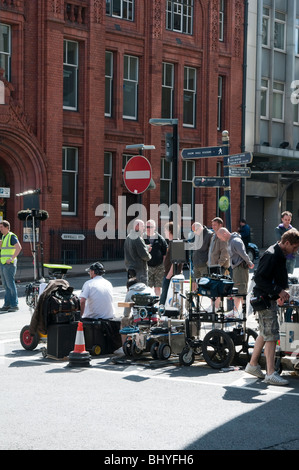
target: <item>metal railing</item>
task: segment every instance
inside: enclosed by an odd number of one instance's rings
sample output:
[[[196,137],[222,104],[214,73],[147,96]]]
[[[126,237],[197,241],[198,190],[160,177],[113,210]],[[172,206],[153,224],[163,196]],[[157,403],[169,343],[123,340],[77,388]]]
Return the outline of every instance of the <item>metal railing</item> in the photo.
[[[108,261],[106,260],[112,261],[124,258],[123,251],[124,239],[100,240],[96,237],[94,230],[74,230],[70,231],[66,230],[59,230],[49,229],[50,241],[50,263],[79,264],[92,262],[97,260]]]

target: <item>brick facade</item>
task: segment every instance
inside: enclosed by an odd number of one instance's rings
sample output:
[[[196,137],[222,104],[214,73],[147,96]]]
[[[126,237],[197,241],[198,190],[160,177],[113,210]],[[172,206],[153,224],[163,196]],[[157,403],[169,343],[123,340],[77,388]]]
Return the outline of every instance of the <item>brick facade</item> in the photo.
[[[40,1],[0,0],[0,22],[11,26],[12,36],[11,77],[8,83],[2,76],[5,86],[5,104],[0,106],[0,165],[3,177],[0,186],[10,186],[11,196],[6,202],[5,217],[11,221],[13,230],[21,234],[22,224],[16,215],[23,207],[22,198],[15,198],[14,194],[33,188],[41,188],[40,207],[49,212],[49,219],[43,223],[45,260],[50,260],[50,245],[55,246],[57,242],[49,239],[49,230],[75,231],[94,230],[99,218],[95,213],[97,206],[103,202],[104,172],[104,150],[113,154],[112,202],[118,212],[118,196],[128,194],[122,181],[122,156],[127,153],[126,145],[142,143],[155,145],[156,149],[144,154],[151,161],[156,189],[145,192],[141,200],[148,208],[150,203],[160,204],[160,158],[165,155],[165,129],[149,125],[149,118],[161,117],[161,105],[162,61],[175,65],[175,104],[174,115],[179,121],[180,148],[221,145],[221,133],[216,126],[218,86],[218,75],[225,78],[223,129],[230,131],[231,153],[238,153],[241,149],[243,58],[243,2],[236,0],[227,2],[224,43],[219,41],[219,0],[194,0],[194,31],[193,36],[165,30],[165,0],[136,1],[134,22],[106,16],[106,0],[46,0]],[[78,216],[61,216],[62,146],[73,146],[79,148],[78,195]],[[79,42],[78,112],[63,110],[63,39]],[[124,54],[139,56],[138,117],[136,121],[122,119],[123,60]],[[182,127],[184,66],[195,67],[197,72],[196,128]],[[105,95],[105,49],[114,53],[113,113],[111,118],[104,117]],[[212,218],[217,215],[216,189],[196,189],[194,202],[204,205],[204,223],[209,225]],[[240,214],[240,179],[231,179],[232,229],[237,229]],[[217,159],[196,161],[196,175],[216,176]],[[182,179],[182,161],[179,157],[179,181]],[[181,184],[178,184],[178,201],[181,201]],[[23,242],[24,254],[29,254],[29,247]],[[59,259],[59,247],[53,258]],[[99,240],[99,257],[103,246]],[[135,196],[131,195],[129,201],[134,201]]]

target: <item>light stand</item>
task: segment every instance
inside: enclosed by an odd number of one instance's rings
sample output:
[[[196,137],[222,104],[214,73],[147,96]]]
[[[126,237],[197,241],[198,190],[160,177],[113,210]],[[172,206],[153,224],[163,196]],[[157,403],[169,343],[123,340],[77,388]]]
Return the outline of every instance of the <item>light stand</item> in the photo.
[[[33,208],[31,209],[23,210],[18,212],[18,217],[19,219],[27,222],[32,221],[32,251],[34,270],[34,281],[37,281],[40,276],[37,257],[37,235],[36,231],[37,227],[37,222],[38,220],[42,221],[47,219],[49,217],[48,212],[40,209]],[[22,193],[15,194],[19,197],[22,196],[27,196],[35,194],[39,195],[41,191],[40,192],[40,188],[35,190],[29,190]],[[43,274],[43,265],[42,267],[42,276]],[[41,240],[40,243],[41,246]],[[43,258],[43,252],[42,255]]]

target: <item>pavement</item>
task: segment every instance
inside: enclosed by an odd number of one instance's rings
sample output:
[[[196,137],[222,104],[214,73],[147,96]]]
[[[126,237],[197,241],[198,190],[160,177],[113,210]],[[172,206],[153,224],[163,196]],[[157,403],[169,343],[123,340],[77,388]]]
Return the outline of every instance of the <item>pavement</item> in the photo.
[[[16,282],[32,282],[34,279],[34,269],[33,260],[30,258],[21,257],[18,260],[17,270],[15,278]],[[119,259],[121,260],[107,261],[103,262],[104,268],[105,266],[106,273],[125,272],[125,268],[124,259]],[[86,263],[84,264],[80,264],[72,265],[72,269],[68,270],[67,274],[67,278],[79,276],[83,276],[86,274],[86,270],[92,263]],[[48,275],[48,268],[44,268],[44,274],[46,278]],[[39,269],[41,270],[41,266]]]
[[[34,280],[34,271],[33,258],[20,256],[18,260],[17,270],[15,280],[16,278],[16,282],[30,282]],[[117,259],[119,260],[106,261],[108,260],[103,261],[103,264],[107,273],[124,272],[126,271],[124,261],[124,259]],[[68,278],[72,277],[81,276],[85,274],[85,270],[89,267],[91,263],[87,263],[82,264],[78,264],[72,265],[72,269],[68,270],[67,275]],[[48,275],[48,269],[44,267],[44,274],[46,278]],[[260,255],[261,255],[264,250],[260,250]],[[41,266],[40,269],[41,272]]]
[[[34,273],[33,262],[32,258],[28,257],[18,257],[18,263],[16,275],[16,282],[29,282],[34,280]],[[124,261],[124,259],[118,259],[120,260],[104,261],[103,260],[103,264],[107,273],[126,272]],[[82,264],[78,264],[72,265],[72,269],[68,270],[67,275],[68,278],[73,277],[80,276],[84,275],[86,270],[92,263],[86,263]],[[294,271],[293,276],[299,278],[299,255],[296,260],[296,267]],[[46,278],[48,275],[48,269],[44,267],[44,274]],[[254,262],[256,270],[258,263],[258,258]],[[260,249],[260,257],[265,250],[266,249]]]

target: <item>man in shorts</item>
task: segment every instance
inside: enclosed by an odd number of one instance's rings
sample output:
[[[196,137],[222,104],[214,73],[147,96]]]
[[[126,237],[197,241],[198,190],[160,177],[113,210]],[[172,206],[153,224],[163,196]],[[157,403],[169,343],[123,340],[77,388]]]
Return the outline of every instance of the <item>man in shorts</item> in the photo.
[[[148,248],[151,256],[151,258],[148,262],[148,285],[154,288],[156,295],[160,296],[163,282],[164,274],[164,260],[167,250],[168,245],[166,241],[163,236],[156,231],[156,224],[154,220],[148,220],[146,223],[146,233],[144,237],[144,241]]]
[[[192,225],[192,231],[194,234],[194,244],[192,258],[194,277],[193,290],[196,290],[197,286],[195,280],[207,275],[208,273],[207,263],[208,259],[208,254],[210,242],[213,232],[205,226],[198,222],[194,222]]]
[[[263,299],[267,304],[257,308],[259,319],[259,335],[256,341],[250,362],[247,365],[245,371],[248,373],[264,380],[265,383],[275,385],[285,385],[289,383],[275,371],[275,355],[276,343],[279,338],[279,327],[277,311],[277,303],[281,305],[290,298],[286,290],[288,287],[288,275],[286,265],[286,260],[287,256],[298,251],[299,247],[299,233],[296,229],[292,229],[284,233],[280,241],[274,245],[270,246],[261,258],[254,279],[256,284],[253,291],[254,296],[258,299]],[[267,371],[265,377],[258,362],[261,353],[264,346],[264,351],[266,359],[266,365]]]

